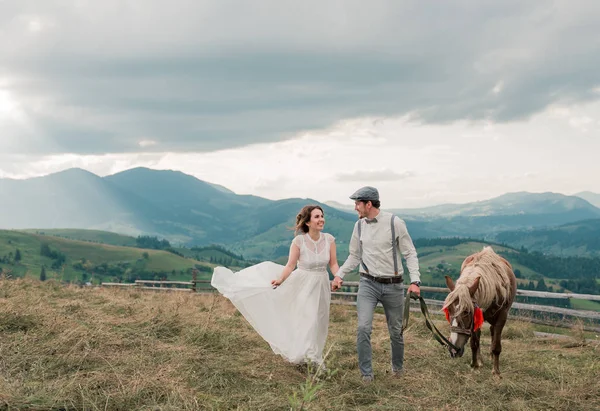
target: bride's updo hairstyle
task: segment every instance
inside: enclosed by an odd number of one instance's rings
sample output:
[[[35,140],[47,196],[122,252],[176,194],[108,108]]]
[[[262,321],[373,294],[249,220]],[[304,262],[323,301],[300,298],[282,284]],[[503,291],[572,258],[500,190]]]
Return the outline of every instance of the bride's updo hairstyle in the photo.
[[[309,229],[306,224],[310,221],[312,211],[316,209],[320,210],[324,214],[323,209],[318,205],[306,205],[301,209],[296,218],[296,222],[295,229],[296,234],[303,233],[308,233]]]

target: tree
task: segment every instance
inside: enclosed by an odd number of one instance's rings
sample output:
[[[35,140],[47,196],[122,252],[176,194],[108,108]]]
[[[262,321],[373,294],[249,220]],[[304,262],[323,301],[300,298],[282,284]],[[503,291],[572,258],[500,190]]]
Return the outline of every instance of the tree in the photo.
[[[46,281],[46,273],[45,266],[42,266],[42,268],[40,274],[40,281]]]
[[[519,279],[523,278],[522,275],[521,271],[519,269],[515,269],[514,271],[515,277]]]
[[[149,258],[149,254],[146,252],[145,251],[142,255],[144,259],[148,260]]]
[[[136,240],[136,246],[140,248],[145,248],[156,249],[160,250],[165,249],[171,247],[171,245],[167,239],[160,240],[156,237],[146,236],[138,236]]]
[[[40,255],[42,256],[51,257],[51,250],[48,244],[44,243],[43,243],[40,248]]]
[[[536,288],[537,291],[547,291],[547,287],[543,278],[540,280],[539,280],[537,285]]]
[[[19,262],[21,261],[22,257],[21,253],[19,249],[16,249],[15,255],[14,257],[14,261],[18,263]]]

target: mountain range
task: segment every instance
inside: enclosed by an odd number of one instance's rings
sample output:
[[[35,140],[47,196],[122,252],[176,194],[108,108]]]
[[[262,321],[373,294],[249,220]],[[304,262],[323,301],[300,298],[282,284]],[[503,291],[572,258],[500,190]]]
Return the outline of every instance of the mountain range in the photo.
[[[317,201],[308,199],[290,199],[275,201],[249,195],[238,195],[223,187],[206,182],[180,172],[136,168],[105,177],[101,177],[81,169],[72,169],[42,177],[25,180],[0,179],[0,190],[3,200],[0,204],[0,228],[11,229],[48,228],[80,228],[102,230],[132,235],[154,235],[166,238],[175,243],[190,245],[202,245],[216,243],[232,246],[279,227],[278,236],[288,242],[292,237],[291,231],[285,228],[293,226],[295,216],[303,205]],[[350,236],[355,216],[324,205],[330,227],[338,227],[337,232],[346,237]]]
[[[524,230],[556,226],[583,220],[600,218],[600,209],[582,198],[549,192],[541,193],[516,192],[506,194],[487,200],[463,204],[446,204],[418,209],[402,209],[390,210],[415,224],[421,223],[424,231],[417,233],[423,237],[450,236],[472,236],[489,240],[496,240],[498,234],[505,231]]]
[[[103,230],[132,235],[155,235],[179,244],[190,245],[222,244],[249,257],[272,258],[287,255],[295,217],[302,206],[311,203],[321,204],[325,211],[328,231],[338,238],[338,243],[343,244],[349,240],[356,215],[351,207],[331,202],[322,203],[313,199],[294,198],[276,201],[250,195],[239,195],[224,187],[204,181],[177,171],[135,168],[102,178],[83,169],[72,169],[42,177],[23,180],[0,179],[0,228],[10,229],[79,228]],[[476,237],[494,240],[502,231],[531,230],[554,227],[583,220],[600,219],[600,209],[590,203],[597,194],[583,193],[588,199],[555,193],[532,193],[521,192],[507,194],[488,200],[464,204],[449,204],[423,208],[390,210],[406,220],[412,238],[453,236]]]

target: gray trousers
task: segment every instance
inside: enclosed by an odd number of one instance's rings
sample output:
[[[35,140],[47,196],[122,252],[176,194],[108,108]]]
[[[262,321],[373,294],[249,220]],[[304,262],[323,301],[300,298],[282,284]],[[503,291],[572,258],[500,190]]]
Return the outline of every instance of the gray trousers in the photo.
[[[373,376],[371,337],[373,317],[377,303],[381,302],[384,308],[391,341],[391,360],[393,373],[403,370],[404,344],[402,333],[402,323],[404,304],[404,291],[401,283],[391,284],[383,284],[360,276],[359,287],[357,299],[358,328],[357,337],[357,347],[360,372],[364,376]]]

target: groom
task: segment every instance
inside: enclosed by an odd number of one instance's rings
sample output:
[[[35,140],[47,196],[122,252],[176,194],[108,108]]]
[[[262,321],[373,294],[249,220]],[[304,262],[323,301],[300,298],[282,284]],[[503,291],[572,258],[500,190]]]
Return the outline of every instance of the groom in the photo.
[[[405,258],[410,275],[411,284],[407,291],[420,295],[420,277],[417,253],[403,220],[388,212],[380,211],[379,193],[376,188],[367,186],[359,189],[350,198],[354,200],[359,219],[355,225],[350,242],[348,258],[337,272],[332,284],[332,291],[339,289],[343,282],[342,278],[359,264],[360,279],[357,300],[358,327],[357,338],[357,346],[359,366],[363,382],[368,383],[373,380],[371,336],[373,318],[376,305],[379,301],[384,308],[391,340],[392,362],[392,372],[396,377],[403,373],[404,345],[402,330],[402,322],[404,305],[403,278],[403,270],[399,254]]]

